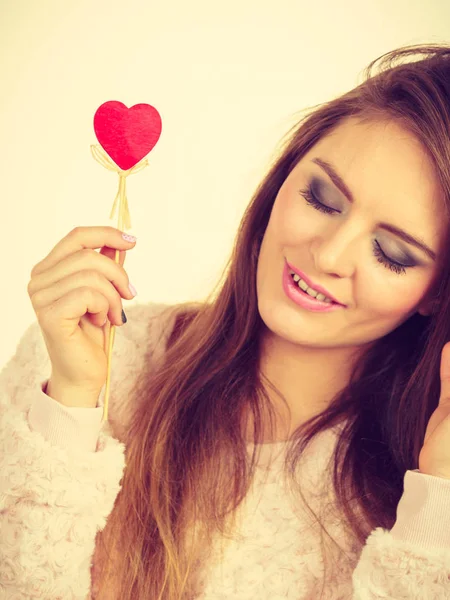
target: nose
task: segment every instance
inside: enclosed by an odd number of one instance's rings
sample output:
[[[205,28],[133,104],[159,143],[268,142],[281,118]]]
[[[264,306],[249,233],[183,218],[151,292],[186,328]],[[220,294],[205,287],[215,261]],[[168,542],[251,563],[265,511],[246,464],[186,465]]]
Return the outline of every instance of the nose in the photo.
[[[352,230],[344,225],[340,225],[332,230],[327,230],[326,234],[319,239],[315,240],[312,250],[317,273],[326,273],[333,274],[337,277],[350,277],[354,271],[356,260],[360,252],[358,249],[358,243],[360,239],[360,232],[356,232],[354,228]]]

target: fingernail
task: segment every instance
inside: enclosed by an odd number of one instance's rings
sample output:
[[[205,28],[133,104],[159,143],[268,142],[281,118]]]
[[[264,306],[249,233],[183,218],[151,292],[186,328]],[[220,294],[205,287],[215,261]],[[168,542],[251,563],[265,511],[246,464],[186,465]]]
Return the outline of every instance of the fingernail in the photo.
[[[122,319],[124,325],[127,321],[127,318],[123,309],[122,310]]]
[[[129,242],[135,242],[137,238],[134,236],[129,234],[123,233],[122,234],[123,239]]]

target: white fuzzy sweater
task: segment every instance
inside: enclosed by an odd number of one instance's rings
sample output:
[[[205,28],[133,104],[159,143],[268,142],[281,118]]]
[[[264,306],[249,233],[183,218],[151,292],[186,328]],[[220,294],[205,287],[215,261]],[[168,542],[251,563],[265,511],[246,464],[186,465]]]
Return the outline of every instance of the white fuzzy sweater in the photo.
[[[104,389],[97,408],[65,408],[42,392],[51,373],[51,365],[40,329],[36,321],[25,331],[14,355],[0,373],[0,600],[62,600],[95,598],[95,565],[93,561],[96,533],[103,529],[120,490],[125,464],[122,436],[133,408],[127,404],[128,393],[138,372],[162,355],[178,307],[151,303],[128,305],[128,323],[117,329],[113,353],[109,421],[102,424]],[[333,511],[333,493],[330,483],[324,476],[326,464],[339,434],[339,427],[318,436],[302,459],[302,478],[305,495],[314,509],[320,497],[328,503],[326,515],[326,528],[346,551],[338,559],[336,575],[324,592],[323,600],[416,599],[450,599],[450,481],[413,471],[405,472],[404,492],[397,509],[397,520],[391,532],[378,527],[371,533],[362,548],[344,531],[339,514]],[[261,466],[272,460],[268,476],[256,476],[251,492],[239,508],[240,535],[225,545],[223,559],[217,560],[220,539],[209,562],[203,566],[199,600],[312,600],[318,598],[323,578],[319,533],[285,491],[281,467],[286,443],[262,444]]]

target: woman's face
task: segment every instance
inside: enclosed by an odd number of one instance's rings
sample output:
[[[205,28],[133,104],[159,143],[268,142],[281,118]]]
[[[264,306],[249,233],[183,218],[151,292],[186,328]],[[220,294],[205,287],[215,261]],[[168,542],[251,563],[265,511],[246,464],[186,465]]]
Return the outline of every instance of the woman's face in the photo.
[[[428,254],[386,228],[392,226],[423,242],[438,257],[438,249],[446,227],[442,201],[431,162],[415,138],[398,124],[381,122],[361,123],[355,118],[350,118],[317,143],[299,162],[282,185],[276,198],[262,243],[257,270],[257,290],[259,311],[264,322],[272,332],[296,344],[319,347],[361,346],[382,337],[396,328],[416,312],[429,314],[429,306],[422,303],[436,273],[438,263]],[[294,303],[284,292],[282,278],[285,261],[302,271],[314,283],[323,287],[346,307],[330,312],[313,312]],[[331,166],[346,185],[354,199],[352,203],[330,178],[325,162]],[[309,187],[315,199],[334,212],[327,214],[308,204],[301,192]],[[382,253],[402,267],[381,264],[379,260],[385,260]]]

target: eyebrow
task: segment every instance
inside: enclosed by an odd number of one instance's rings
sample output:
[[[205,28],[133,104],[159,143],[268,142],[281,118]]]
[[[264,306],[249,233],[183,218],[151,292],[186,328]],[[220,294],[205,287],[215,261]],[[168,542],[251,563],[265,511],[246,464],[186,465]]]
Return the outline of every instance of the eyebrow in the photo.
[[[321,167],[327,174],[336,187],[344,194],[351,203],[354,203],[354,197],[351,191],[345,182],[330,163],[318,157],[312,159],[312,162]],[[403,230],[387,223],[380,223],[379,226],[383,229],[390,232],[399,237],[407,243],[411,244],[424,251],[428,256],[434,260],[436,260],[436,255],[419,237],[414,237]]]

